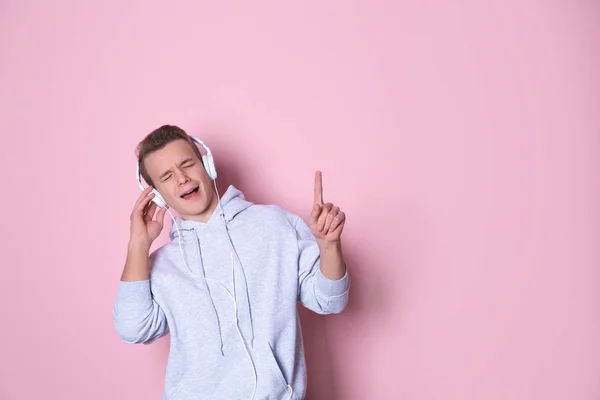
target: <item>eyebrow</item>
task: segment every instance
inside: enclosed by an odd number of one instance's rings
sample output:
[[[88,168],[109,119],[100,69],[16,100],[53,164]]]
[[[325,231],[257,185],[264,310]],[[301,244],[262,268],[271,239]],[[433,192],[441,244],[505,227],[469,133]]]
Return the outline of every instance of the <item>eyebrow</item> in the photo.
[[[179,163],[179,167],[180,166],[194,160],[193,159],[192,157],[187,157]],[[162,174],[160,175],[159,180],[161,180],[169,174],[172,173],[172,169],[169,169]]]

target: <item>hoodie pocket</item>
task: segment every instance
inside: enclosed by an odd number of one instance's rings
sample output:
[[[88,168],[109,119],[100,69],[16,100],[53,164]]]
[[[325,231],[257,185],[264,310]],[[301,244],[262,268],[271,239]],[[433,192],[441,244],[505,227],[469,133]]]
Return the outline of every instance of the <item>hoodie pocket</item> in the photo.
[[[169,376],[166,377],[167,381],[165,385],[164,400],[175,400],[182,389],[186,383],[191,373],[190,369],[186,369],[177,379],[173,381],[174,382],[169,381]]]
[[[288,384],[278,363],[274,352],[269,342],[267,343],[263,359],[264,366],[267,371],[267,382],[263,382],[264,386],[269,392],[271,394],[280,393],[282,389],[283,393],[287,392]],[[260,376],[258,380],[261,380]]]

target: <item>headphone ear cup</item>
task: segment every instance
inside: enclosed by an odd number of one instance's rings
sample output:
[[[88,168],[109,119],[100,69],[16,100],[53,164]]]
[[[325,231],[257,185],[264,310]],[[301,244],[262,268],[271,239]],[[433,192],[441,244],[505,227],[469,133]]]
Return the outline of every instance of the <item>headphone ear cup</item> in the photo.
[[[156,189],[153,189],[151,193],[153,193],[155,196],[152,200],[158,207],[163,208],[167,206],[166,202],[160,194]]]
[[[212,156],[207,155],[203,155],[202,158],[203,164],[208,175],[211,180],[215,180],[217,176],[217,174],[216,170]]]

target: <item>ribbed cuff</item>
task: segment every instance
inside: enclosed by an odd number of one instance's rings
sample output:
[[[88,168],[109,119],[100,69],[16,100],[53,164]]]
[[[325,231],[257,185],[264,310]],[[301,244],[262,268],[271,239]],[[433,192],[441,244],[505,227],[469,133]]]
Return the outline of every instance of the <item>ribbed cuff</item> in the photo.
[[[345,276],[338,280],[333,280],[329,279],[323,275],[320,269],[318,270],[316,278],[316,288],[318,292],[327,297],[337,297],[342,296],[348,292],[350,282],[348,272],[348,268],[346,268]]]

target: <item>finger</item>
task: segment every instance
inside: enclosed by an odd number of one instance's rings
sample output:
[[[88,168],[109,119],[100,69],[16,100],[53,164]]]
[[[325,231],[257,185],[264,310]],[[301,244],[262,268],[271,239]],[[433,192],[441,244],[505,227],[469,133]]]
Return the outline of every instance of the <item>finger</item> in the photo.
[[[345,225],[345,221],[344,221],[337,226],[335,230],[329,232],[329,234],[340,237],[343,232],[344,227]]]
[[[154,187],[150,186],[143,191],[142,192],[138,198],[133,208],[134,210],[137,209],[138,206],[152,190],[153,188]]]
[[[138,199],[135,204],[132,213],[139,209],[140,207],[144,208],[146,203],[147,205],[147,198],[150,196],[154,196],[154,194],[147,190],[150,188],[147,188]]]
[[[144,215],[144,220],[147,222],[151,221],[153,218],[157,208],[157,204],[153,202],[152,202],[145,208]]]
[[[153,199],[155,195],[152,193],[142,199],[141,201],[134,210],[132,214],[132,218],[134,215],[143,216],[144,210],[148,203],[149,202]]]
[[[322,205],[323,203],[323,192],[322,179],[322,175],[321,171],[317,171],[315,174],[314,191],[314,203]]]
[[[313,206],[313,208],[309,217],[309,222],[314,224],[315,223],[316,223],[321,211],[321,205],[320,205],[316,203]]]
[[[317,224],[319,232],[322,232],[324,228],[327,216],[333,207],[332,203],[328,203],[324,205],[323,204],[322,209],[320,215],[319,215]]]
[[[332,223],[334,219],[340,211],[339,207],[333,207],[331,211],[328,213],[323,230],[324,232],[328,232]]]
[[[332,222],[329,228],[327,233],[332,233],[341,228],[342,230],[345,223],[345,213],[341,212],[339,212],[335,217]]]
[[[156,220],[160,225],[162,227],[164,223],[164,218],[168,207],[169,206],[160,208],[156,215]]]

